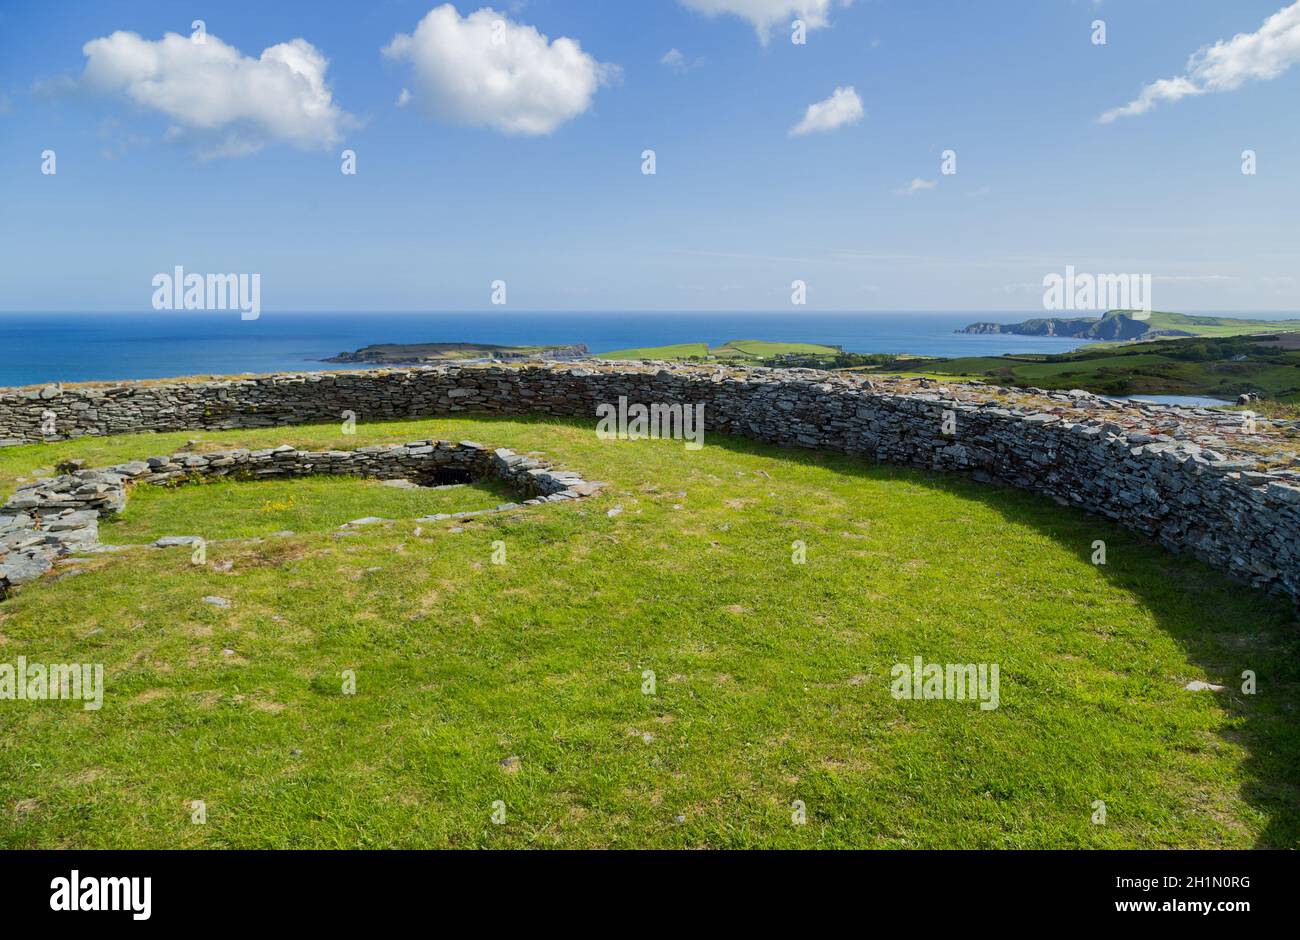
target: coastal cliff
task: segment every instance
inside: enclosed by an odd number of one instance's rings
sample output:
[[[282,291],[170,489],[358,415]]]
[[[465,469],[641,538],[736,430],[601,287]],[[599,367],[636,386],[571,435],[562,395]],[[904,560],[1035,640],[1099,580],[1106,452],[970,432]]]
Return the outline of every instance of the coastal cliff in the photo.
[[[1050,317],[1029,319],[1016,324],[1002,324],[985,321],[972,324],[954,332],[970,334],[1010,334],[1032,336],[1059,337],[1109,342],[1198,336],[1221,337],[1300,331],[1300,320],[1261,320],[1232,317],[1196,316],[1160,311],[1111,310],[1100,317]]]
[[[1155,336],[1190,336],[1194,333],[1177,330],[1153,330],[1149,321],[1137,320],[1125,312],[1100,318],[1034,318],[1015,324],[1001,324],[990,322],[978,322],[955,332],[967,334],[1008,334],[1034,336],[1075,338],[1100,341],[1122,341]]]

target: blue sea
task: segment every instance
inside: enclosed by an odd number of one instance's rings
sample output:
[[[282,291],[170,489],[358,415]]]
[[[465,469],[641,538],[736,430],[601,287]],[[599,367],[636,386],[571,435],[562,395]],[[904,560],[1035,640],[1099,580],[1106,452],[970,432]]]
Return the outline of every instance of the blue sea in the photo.
[[[846,351],[955,356],[1066,352],[1082,344],[1077,340],[999,335],[962,335],[953,331],[977,321],[1020,322],[1025,313],[586,313],[263,313],[258,320],[245,321],[236,313],[158,311],[146,313],[0,313],[0,386],[212,374],[339,369],[321,359],[375,343],[474,342],[519,345],[585,343],[593,353],[698,341],[716,345],[734,339],[817,342],[842,346]]]

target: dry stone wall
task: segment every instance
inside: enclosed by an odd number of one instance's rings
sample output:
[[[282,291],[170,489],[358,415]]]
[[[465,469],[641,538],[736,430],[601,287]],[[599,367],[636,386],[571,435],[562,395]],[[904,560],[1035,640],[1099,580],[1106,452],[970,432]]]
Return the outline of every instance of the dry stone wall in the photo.
[[[437,471],[447,469],[462,471],[471,481],[491,477],[504,481],[523,500],[488,509],[433,516],[424,521],[469,517],[518,509],[523,506],[577,499],[596,494],[606,484],[584,480],[577,472],[555,468],[548,461],[502,448],[493,450],[476,443],[428,440],[399,445],[377,445],[350,451],[301,451],[287,445],[263,450],[240,449],[204,454],[182,453],[96,469],[82,469],[25,484],[0,507],[0,598],[12,587],[32,581],[49,571],[58,557],[100,549],[98,519],[123,509],[133,485],[171,485],[211,478],[263,479],[317,475],[340,475],[435,484]]]
[[[782,445],[823,449],[934,470],[953,471],[1050,495],[1058,501],[1106,516],[1177,551],[1189,552],[1255,586],[1300,597],[1300,422],[1259,419],[1252,425],[1237,414],[1117,402],[1081,392],[1060,393],[829,374],[815,371],[673,366],[653,363],[606,365],[581,363],[560,365],[488,365],[243,377],[217,381],[125,384],[70,388],[50,386],[0,394],[0,444],[129,432],[240,428],[340,421],[350,411],[361,421],[380,421],[468,412],[515,415],[535,413],[587,417],[595,424],[596,406],[626,398],[630,403],[704,405],[706,435],[735,434]]]

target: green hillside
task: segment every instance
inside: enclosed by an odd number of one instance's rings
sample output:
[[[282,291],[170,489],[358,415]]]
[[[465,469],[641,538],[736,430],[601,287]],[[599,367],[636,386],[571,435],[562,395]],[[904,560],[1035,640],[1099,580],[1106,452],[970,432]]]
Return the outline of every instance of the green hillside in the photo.
[[[1300,320],[1265,320],[1189,315],[1169,312],[1153,311],[1146,322],[1152,331],[1174,330],[1199,336],[1224,337],[1273,332],[1300,331]],[[1128,315],[1128,312],[1114,311],[1114,315]]]
[[[1064,390],[1077,388],[1108,395],[1159,394],[1208,396],[1231,400],[1244,393],[1253,393],[1268,399],[1285,402],[1300,402],[1300,337],[1265,338],[1235,337],[1156,340],[1133,344],[1095,346],[1060,355],[1017,355],[947,359],[907,359],[906,372],[940,378],[963,377],[1003,385]],[[897,366],[872,371],[897,373]]]
[[[1039,317],[1012,324],[1003,324],[985,321],[974,323],[956,332],[980,334],[1003,334],[1066,337],[1108,342],[1144,341],[1165,336],[1191,336],[1224,337],[1263,333],[1300,331],[1300,320],[1267,320],[1206,316],[1192,316],[1173,312],[1155,311],[1145,314],[1132,310],[1113,310],[1100,317]]]

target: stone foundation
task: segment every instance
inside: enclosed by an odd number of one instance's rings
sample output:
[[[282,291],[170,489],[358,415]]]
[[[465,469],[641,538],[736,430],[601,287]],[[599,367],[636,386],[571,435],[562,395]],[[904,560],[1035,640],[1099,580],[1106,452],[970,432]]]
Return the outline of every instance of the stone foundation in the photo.
[[[605,484],[584,481],[577,473],[556,469],[549,462],[505,449],[491,450],[472,442],[429,441],[401,445],[373,446],[351,451],[300,451],[286,445],[268,450],[235,450],[206,454],[175,454],[98,469],[76,471],[24,485],[0,507],[0,598],[13,586],[36,579],[50,569],[57,557],[99,549],[98,524],[100,517],[123,510],[133,485],[172,485],[224,477],[255,479],[332,475],[437,483],[437,472],[451,469],[472,479],[499,478],[520,495],[521,503],[507,503],[488,510],[449,514],[444,518],[464,518],[546,503],[582,498],[597,493]]]
[[[1237,414],[1113,402],[1082,392],[1054,393],[983,386],[882,379],[800,370],[582,363],[570,365],[467,366],[247,377],[223,380],[29,389],[0,394],[0,438],[12,443],[131,432],[245,428],[343,420],[345,411],[372,422],[462,413],[566,415],[594,419],[598,403],[704,404],[706,434],[735,434],[781,445],[823,449],[933,470],[953,471],[1050,495],[1059,502],[1104,515],[1173,549],[1190,553],[1248,583],[1300,598],[1300,422],[1258,420],[1253,429]]]

